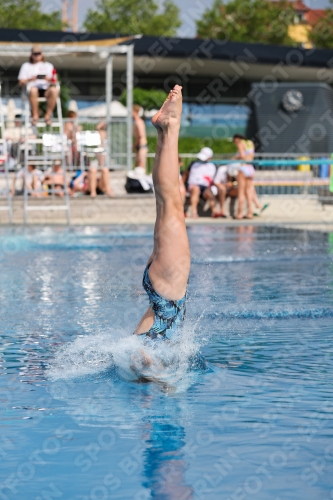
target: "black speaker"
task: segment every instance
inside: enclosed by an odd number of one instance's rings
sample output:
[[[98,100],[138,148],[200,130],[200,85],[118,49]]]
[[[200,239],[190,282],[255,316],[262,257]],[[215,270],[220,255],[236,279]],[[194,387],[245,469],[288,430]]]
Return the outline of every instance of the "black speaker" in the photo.
[[[325,83],[279,83],[270,81],[252,84],[250,93],[248,95],[248,102],[250,113],[247,125],[247,137],[252,139],[256,146],[256,151],[268,153],[331,153],[333,149],[333,89]]]
[[[127,193],[132,194],[149,194],[153,193],[153,187],[151,184],[143,183],[140,179],[136,179],[132,178],[128,175],[126,178],[125,188]]]

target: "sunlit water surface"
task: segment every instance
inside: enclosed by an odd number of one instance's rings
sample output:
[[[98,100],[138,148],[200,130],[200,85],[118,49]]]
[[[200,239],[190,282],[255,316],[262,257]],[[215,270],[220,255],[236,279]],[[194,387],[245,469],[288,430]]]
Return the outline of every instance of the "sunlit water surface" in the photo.
[[[62,229],[1,229],[0,234],[0,297],[1,303],[0,376],[0,499],[36,500],[53,498],[95,500],[105,499],[164,500],[214,499],[218,500],[269,499],[325,500],[333,498],[332,384],[333,380],[333,238],[326,234],[276,229],[189,227],[192,256],[188,309],[183,331],[174,344],[145,348],[154,359],[153,368],[146,369],[140,361],[141,341],[131,335],[147,304],[147,298],[141,286],[142,273],[152,247],[152,226]],[[142,375],[154,380],[145,384]]]

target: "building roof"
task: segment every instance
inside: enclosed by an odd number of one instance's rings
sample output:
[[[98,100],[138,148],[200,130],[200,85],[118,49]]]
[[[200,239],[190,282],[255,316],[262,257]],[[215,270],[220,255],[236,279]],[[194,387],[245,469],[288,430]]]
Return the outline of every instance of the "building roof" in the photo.
[[[290,0],[292,1],[287,2],[293,7],[296,12],[304,15],[304,21],[310,25],[311,26],[313,26],[317,21],[326,16],[326,12],[328,12],[324,9],[312,9],[306,5],[304,4],[302,0],[298,0],[294,1]]]
[[[304,17],[306,21],[310,26],[314,26],[320,19],[325,17],[326,15],[326,10],[320,9],[310,9],[305,13]]]
[[[243,62],[251,64],[279,64],[283,63],[287,65],[321,67],[325,67],[332,57],[332,51],[327,49],[316,49],[310,51],[302,48],[254,43],[233,42],[229,41],[225,42],[210,40],[173,38],[175,39],[162,39],[158,37],[145,36],[135,41],[134,55],[139,56],[150,56],[155,59],[171,57],[176,58],[183,58],[187,60],[198,58],[206,60],[206,64],[211,61],[216,60]]]
[[[164,38],[155,36],[144,36],[135,39],[122,35],[120,44],[134,44],[134,65],[136,74],[161,74],[190,79],[191,75],[214,78],[223,75],[253,80],[264,78],[270,72],[279,79],[285,77],[294,81],[309,80],[315,81],[320,68],[322,81],[332,77],[332,69],[329,63],[332,57],[332,51],[327,49],[315,49],[307,50],[303,48],[238,42],[181,38]],[[75,44],[96,45],[101,49],[104,44],[114,43],[120,35],[107,33],[74,33],[58,31],[51,31],[0,29],[0,56],[1,64],[0,73],[10,69],[19,68],[22,63],[26,61],[31,45],[37,43],[54,47],[54,55],[47,58],[60,70],[65,69],[73,71],[94,69],[102,71],[105,66],[105,59],[98,57],[88,50],[81,54],[61,54],[61,44],[65,42]],[[114,71],[124,71],[126,67],[125,57],[117,56],[114,61]],[[24,47],[23,53],[16,53],[14,59],[10,49],[11,44],[17,44]],[[283,71],[277,68],[283,65]]]
[[[297,1],[290,1],[289,3],[293,5],[294,9],[297,11],[303,12],[307,12],[309,9],[310,11],[309,7],[304,4],[303,1],[299,0],[295,0]]]

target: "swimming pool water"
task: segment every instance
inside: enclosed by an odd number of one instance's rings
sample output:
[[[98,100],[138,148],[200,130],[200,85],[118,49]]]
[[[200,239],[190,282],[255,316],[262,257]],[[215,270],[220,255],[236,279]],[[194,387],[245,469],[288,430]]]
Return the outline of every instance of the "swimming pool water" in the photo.
[[[93,500],[97,499],[172,500],[206,499],[219,500],[268,499],[327,500],[333,498],[332,384],[333,380],[333,235],[293,230],[245,227],[193,226],[189,228],[192,256],[188,312],[181,343],[174,347],[165,347],[158,355],[163,359],[161,381],[141,384],[131,373],[131,364],[138,346],[130,335],[148,302],[141,286],[143,268],[152,248],[152,226],[119,228],[109,227],[22,229],[0,229],[0,326],[0,499],[48,499]],[[200,350],[207,364],[196,354]]]

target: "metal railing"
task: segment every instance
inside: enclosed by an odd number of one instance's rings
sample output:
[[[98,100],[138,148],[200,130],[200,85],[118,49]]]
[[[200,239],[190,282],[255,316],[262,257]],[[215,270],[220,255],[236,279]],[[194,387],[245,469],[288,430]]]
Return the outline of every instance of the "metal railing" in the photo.
[[[258,194],[265,195],[317,195],[318,189],[326,189],[329,184],[329,170],[333,168],[333,161],[329,152],[310,154],[292,153],[270,154],[256,153],[254,161],[248,162],[255,166],[256,172],[254,180]],[[110,151],[110,159],[104,163],[112,170],[126,169],[127,161],[127,118],[112,118],[110,122],[109,131],[105,138],[109,145],[105,149],[105,155]],[[24,130],[19,140],[13,141],[7,141],[9,157],[9,170],[17,170],[24,161]],[[77,117],[75,122],[82,131],[95,131],[98,124],[105,119]],[[78,160],[74,161],[71,151],[71,144],[69,140],[67,147],[66,164],[68,171],[75,171],[78,167]],[[215,154],[213,160],[217,166],[224,165],[238,161],[232,159],[232,154]],[[196,155],[193,153],[179,154],[181,170],[186,170],[191,162],[196,159]],[[152,171],[155,154],[149,153],[147,157],[147,173]],[[16,119],[16,127],[21,129],[21,124]],[[96,160],[100,162],[101,155],[96,154]],[[63,119],[64,123],[72,121],[72,119]],[[131,161],[134,167],[134,153]],[[87,161],[91,161],[91,156]]]
[[[109,162],[105,161],[105,164],[109,166],[110,169],[126,169],[127,159],[127,123],[126,118],[112,118],[109,125],[109,132],[105,131],[105,137],[104,141],[105,145],[105,153],[110,150],[110,155]],[[98,124],[102,122],[106,123],[105,119],[97,118],[87,118],[81,117],[74,120],[78,129],[83,132],[88,131],[95,131]],[[64,123],[74,121],[70,119],[64,119]],[[75,162],[73,164],[75,167]],[[97,161],[98,157],[96,157]]]
[[[105,131],[105,143],[109,142],[109,148],[105,146],[105,151],[109,150],[110,154],[109,165],[106,161],[110,169],[125,169],[127,162],[127,127],[126,118],[111,119],[108,138]],[[8,169],[16,171],[24,163],[25,145],[25,135],[24,120],[15,120],[15,126],[13,129],[13,139],[7,140],[7,147],[10,160]],[[103,119],[92,119],[78,118],[74,120],[65,118],[62,123],[70,122],[74,122],[78,131],[96,131],[96,127]],[[79,161],[74,159],[72,142],[68,141],[66,148],[66,163],[69,170],[75,170],[79,165]],[[43,145],[36,143],[34,148],[38,154]],[[98,162],[101,155],[95,155]],[[33,134],[32,128],[29,133]]]

